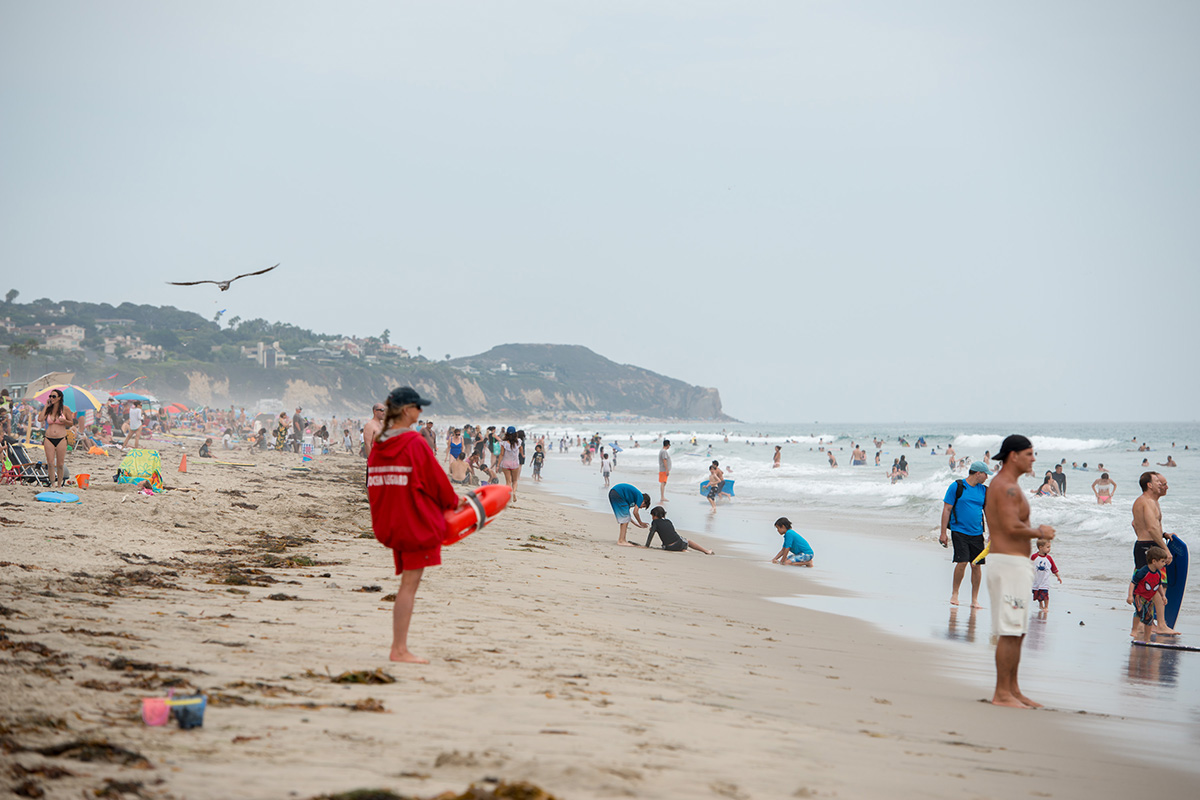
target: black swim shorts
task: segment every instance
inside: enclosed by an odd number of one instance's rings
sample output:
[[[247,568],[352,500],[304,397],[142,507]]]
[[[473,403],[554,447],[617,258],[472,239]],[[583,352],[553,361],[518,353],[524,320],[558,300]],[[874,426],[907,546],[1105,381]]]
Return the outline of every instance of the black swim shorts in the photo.
[[[981,535],[969,535],[951,530],[951,539],[953,546],[953,563],[971,563],[983,550],[985,546],[985,537]],[[982,559],[978,564],[983,565],[987,559]]]
[[[1133,552],[1133,556],[1135,564],[1135,571],[1147,565],[1146,553],[1149,548],[1157,546],[1157,543],[1153,541],[1143,541],[1139,540],[1134,542]]]

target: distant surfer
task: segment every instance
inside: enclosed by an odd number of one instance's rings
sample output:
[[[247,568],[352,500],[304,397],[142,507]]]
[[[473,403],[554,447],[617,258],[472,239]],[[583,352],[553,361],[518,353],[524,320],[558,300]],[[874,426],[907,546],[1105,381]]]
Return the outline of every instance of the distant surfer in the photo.
[[[1030,506],[1018,483],[1019,477],[1031,473],[1036,459],[1030,439],[1014,433],[1005,439],[996,457],[1002,464],[987,493],[984,505],[986,524],[991,533],[987,583],[991,602],[993,631],[998,638],[995,656],[996,682],[992,704],[1017,708],[1037,708],[1042,706],[1022,694],[1018,682],[1018,673],[1023,641],[1028,628],[1029,608],[1035,569],[1031,560],[1031,542],[1038,539],[1053,540],[1055,529],[1045,524],[1033,529],[1029,524]]]
[[[1110,479],[1109,473],[1104,472],[1099,479],[1093,482],[1092,488],[1099,505],[1111,504],[1113,496],[1115,495],[1116,483]]]

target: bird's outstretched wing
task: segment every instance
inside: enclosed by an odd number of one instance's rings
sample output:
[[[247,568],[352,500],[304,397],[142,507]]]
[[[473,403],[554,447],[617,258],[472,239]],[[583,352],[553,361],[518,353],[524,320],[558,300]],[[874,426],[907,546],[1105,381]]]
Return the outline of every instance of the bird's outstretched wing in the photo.
[[[257,271],[236,276],[228,281],[231,283],[237,279],[264,274],[274,269],[279,266],[279,262],[276,265]]]
[[[166,282],[170,285],[190,286],[209,283],[219,286],[223,291],[227,290],[231,283],[241,278],[265,274],[279,266],[279,262],[277,264],[267,268],[249,273],[239,275],[226,281],[203,280],[187,282]]]

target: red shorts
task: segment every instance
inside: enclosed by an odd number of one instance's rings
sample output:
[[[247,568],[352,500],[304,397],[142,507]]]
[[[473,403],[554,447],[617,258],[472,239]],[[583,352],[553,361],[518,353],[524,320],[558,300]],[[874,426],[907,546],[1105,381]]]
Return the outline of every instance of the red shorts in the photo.
[[[396,572],[397,576],[406,570],[413,570],[431,566],[437,566],[441,564],[440,545],[431,549],[402,552],[398,550],[393,550]]]
[[[669,473],[660,471],[659,474],[659,484],[665,484],[668,480]]]
[[[1048,589],[1032,589],[1034,601],[1044,601],[1048,602],[1049,592],[1048,594]]]

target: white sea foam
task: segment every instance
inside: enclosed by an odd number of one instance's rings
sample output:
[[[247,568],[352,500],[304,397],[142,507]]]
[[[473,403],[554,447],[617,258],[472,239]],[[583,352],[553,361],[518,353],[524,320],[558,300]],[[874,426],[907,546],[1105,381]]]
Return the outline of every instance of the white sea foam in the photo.
[[[1087,439],[1034,435],[1029,437],[1036,451],[1043,450],[1068,453],[1109,448],[1122,444],[1116,439]],[[954,438],[953,443],[956,450],[966,452],[981,452],[987,450],[994,453],[998,451],[1006,434],[959,434]]]

